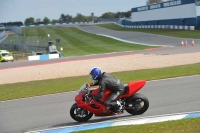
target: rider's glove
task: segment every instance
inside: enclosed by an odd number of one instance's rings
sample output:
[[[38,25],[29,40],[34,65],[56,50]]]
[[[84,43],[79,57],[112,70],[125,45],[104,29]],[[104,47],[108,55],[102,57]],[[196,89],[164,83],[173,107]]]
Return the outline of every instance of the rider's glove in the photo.
[[[87,86],[89,89],[92,85],[93,86],[95,85],[92,83],[88,83]]]
[[[89,88],[92,86],[88,83],[86,86]]]
[[[91,86],[89,87],[94,86],[94,83],[93,82],[88,84]]]

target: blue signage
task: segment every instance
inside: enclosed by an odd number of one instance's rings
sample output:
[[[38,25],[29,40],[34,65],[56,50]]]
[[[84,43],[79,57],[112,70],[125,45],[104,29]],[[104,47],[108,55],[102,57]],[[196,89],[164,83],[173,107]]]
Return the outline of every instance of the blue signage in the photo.
[[[135,8],[132,8],[132,12],[139,12],[144,11],[157,9],[170,7],[175,6],[183,5],[188,4],[194,3],[195,5],[196,1],[197,0],[172,0],[174,1],[170,1],[159,3],[149,5]]]

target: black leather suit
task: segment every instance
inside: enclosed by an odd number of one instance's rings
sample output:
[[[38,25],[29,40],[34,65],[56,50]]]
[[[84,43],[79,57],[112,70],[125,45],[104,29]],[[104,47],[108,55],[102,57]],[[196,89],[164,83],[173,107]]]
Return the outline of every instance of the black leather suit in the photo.
[[[114,77],[104,72],[94,85],[99,85],[100,90],[98,94],[95,97],[96,100],[98,100],[102,98],[103,97],[104,91],[105,89],[109,89],[113,91],[113,93],[111,95],[104,103],[106,106],[111,106],[113,107],[117,105],[116,99],[121,95],[124,93],[125,87],[124,89],[124,84],[118,79],[117,79]]]

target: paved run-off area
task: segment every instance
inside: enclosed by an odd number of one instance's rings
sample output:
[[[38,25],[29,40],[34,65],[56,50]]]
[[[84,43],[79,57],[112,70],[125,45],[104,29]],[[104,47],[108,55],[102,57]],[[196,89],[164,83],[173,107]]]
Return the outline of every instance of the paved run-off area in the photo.
[[[196,53],[179,54],[165,55],[147,54],[149,55],[141,54],[135,54],[119,56],[108,57],[83,60],[69,61],[62,61],[62,62],[43,65],[38,65],[25,67],[21,67],[8,69],[1,69],[0,71],[1,75],[7,75],[0,79],[0,84],[23,82],[38,80],[51,79],[57,78],[68,77],[84,75],[88,75],[89,71],[91,68],[96,66],[100,67],[103,71],[109,72],[115,72],[131,70],[148,69],[155,68],[159,68],[171,66],[183,65],[188,64],[199,63],[200,61],[200,52],[194,52]]]

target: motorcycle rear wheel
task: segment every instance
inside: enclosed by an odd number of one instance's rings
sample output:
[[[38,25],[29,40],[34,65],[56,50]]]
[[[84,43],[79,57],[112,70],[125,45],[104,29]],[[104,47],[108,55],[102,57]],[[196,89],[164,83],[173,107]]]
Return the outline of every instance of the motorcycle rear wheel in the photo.
[[[144,94],[137,93],[131,97],[128,99],[127,98],[125,110],[130,114],[134,115],[138,115],[142,114],[148,109],[149,105],[149,101],[146,96],[142,95]]]
[[[75,121],[82,122],[88,121],[93,115],[93,113],[91,113],[88,111],[82,108],[79,108],[77,104],[75,103],[74,103],[71,108],[70,111],[70,115]]]

